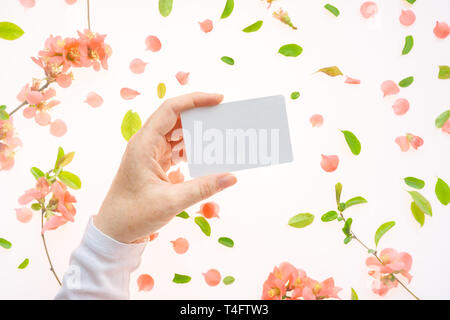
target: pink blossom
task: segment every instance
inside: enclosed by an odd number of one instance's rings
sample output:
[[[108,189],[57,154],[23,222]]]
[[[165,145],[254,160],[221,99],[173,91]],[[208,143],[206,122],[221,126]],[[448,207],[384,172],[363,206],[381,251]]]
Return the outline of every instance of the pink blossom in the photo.
[[[44,177],[40,177],[37,181],[36,186],[35,188],[29,189],[18,199],[18,203],[22,205],[24,205],[28,204],[32,201],[37,200],[35,201],[40,201],[44,199],[49,193],[50,191],[50,187],[48,182],[46,178]]]
[[[18,147],[22,146],[22,142],[16,135],[13,124],[13,117],[8,118],[10,119],[4,120],[0,120],[0,171],[5,170],[10,170],[14,165],[14,159],[16,151]]]
[[[306,284],[302,292],[302,295],[305,300],[318,300],[334,298],[335,299],[340,299],[338,293],[342,290],[340,287],[336,287],[334,283],[334,278],[329,278],[321,282],[315,280],[309,279]]]
[[[57,206],[56,211],[62,214],[63,217],[67,220],[73,222],[75,214],[76,214],[76,210],[73,204],[76,200],[74,196],[73,196],[67,191],[67,187],[60,181],[57,181],[52,184],[51,189],[53,195],[52,200],[56,202]]]
[[[438,37],[440,39],[445,39],[450,33],[450,26],[445,22],[441,22],[437,21],[435,27],[433,31],[437,38]]]
[[[200,28],[204,33],[208,33],[212,31],[213,27],[213,23],[212,20],[208,19],[207,19],[202,22],[199,22]]]
[[[41,232],[43,235],[46,231],[50,230],[54,230],[68,222],[69,221],[62,216],[54,215],[53,215],[45,222]]]

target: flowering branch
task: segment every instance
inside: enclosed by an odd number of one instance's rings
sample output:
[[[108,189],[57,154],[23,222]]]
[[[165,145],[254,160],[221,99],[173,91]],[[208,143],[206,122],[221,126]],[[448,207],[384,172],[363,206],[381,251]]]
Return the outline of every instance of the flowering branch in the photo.
[[[16,112],[22,108],[23,106],[27,105],[27,101],[24,101],[17,107],[12,111],[9,113],[9,117],[10,117]],[[53,82],[48,80],[47,80],[45,84],[37,90],[37,92],[41,92],[47,88]]]

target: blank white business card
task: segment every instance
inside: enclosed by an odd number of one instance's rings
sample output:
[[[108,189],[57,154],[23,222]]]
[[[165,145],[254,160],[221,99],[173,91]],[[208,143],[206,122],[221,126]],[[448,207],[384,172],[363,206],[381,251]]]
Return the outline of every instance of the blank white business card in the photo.
[[[212,107],[204,107],[192,109],[181,113],[181,117],[187,160],[191,177],[196,177],[216,173],[229,172],[290,162],[293,160],[285,100],[282,95],[225,103]]]

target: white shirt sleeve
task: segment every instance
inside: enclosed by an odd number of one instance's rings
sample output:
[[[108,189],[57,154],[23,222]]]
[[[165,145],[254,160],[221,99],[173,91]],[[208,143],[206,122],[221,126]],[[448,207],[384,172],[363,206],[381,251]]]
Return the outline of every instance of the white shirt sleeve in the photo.
[[[85,233],[80,245],[71,255],[69,268],[66,272],[63,278],[63,285],[54,299],[129,299],[129,292],[130,274],[139,266],[142,254],[147,243],[131,244],[125,244],[117,241],[109,237],[96,228],[91,217]]]

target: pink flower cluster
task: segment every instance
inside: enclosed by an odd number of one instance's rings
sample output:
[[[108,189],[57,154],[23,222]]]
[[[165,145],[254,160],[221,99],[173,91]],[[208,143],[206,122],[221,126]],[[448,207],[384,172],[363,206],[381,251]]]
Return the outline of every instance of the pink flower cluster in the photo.
[[[13,118],[11,117],[6,120],[0,120],[0,171],[5,170],[10,170],[14,165],[14,160],[15,152],[16,148],[22,145],[21,140],[17,137],[16,137],[14,128],[13,123]]]
[[[34,201],[38,201],[32,205],[37,207],[37,209],[43,211],[45,215],[46,221],[42,229],[42,233],[48,230],[53,230],[66,223],[69,221],[73,222],[76,213],[76,209],[73,204],[76,202],[76,198],[67,191],[67,187],[63,182],[51,179],[44,177],[40,177],[37,181],[35,188],[27,190],[18,200],[20,205],[27,205]],[[31,209],[27,207],[23,207],[15,210],[18,221],[25,223],[31,220],[33,213]],[[51,194],[50,200],[46,203],[46,197]]]
[[[398,281],[395,275],[402,275],[410,282],[413,277],[409,274],[412,264],[412,259],[411,255],[405,252],[397,252],[395,249],[387,248],[380,251],[379,260],[374,256],[367,258],[366,265],[370,268],[369,275],[375,278],[372,285],[373,292],[381,296],[386,295],[389,290],[398,286]]]
[[[338,295],[341,288],[335,286],[333,278],[329,278],[321,282],[319,282],[307,276],[305,271],[296,268],[291,264],[287,262],[283,262],[270,273],[265,283],[264,281],[262,299],[265,300],[320,300],[332,298],[340,299]]]

